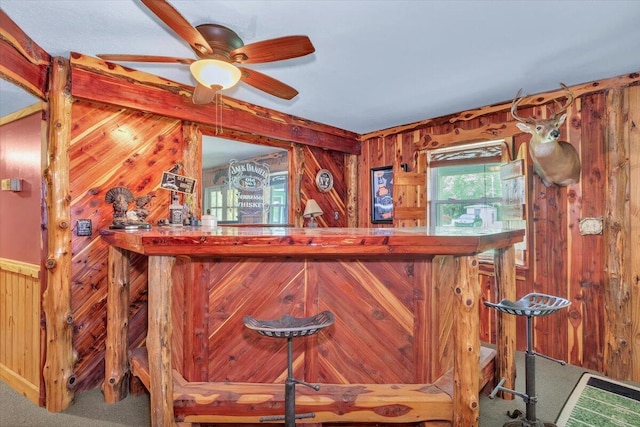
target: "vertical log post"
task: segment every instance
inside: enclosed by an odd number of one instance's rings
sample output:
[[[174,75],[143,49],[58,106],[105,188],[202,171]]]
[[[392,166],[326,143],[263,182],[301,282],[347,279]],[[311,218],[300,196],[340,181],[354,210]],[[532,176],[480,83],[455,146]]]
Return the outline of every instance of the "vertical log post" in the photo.
[[[357,186],[358,178],[358,156],[352,154],[350,155],[346,155],[346,164],[345,181],[347,184],[346,199],[347,221],[347,227],[353,228],[358,227],[358,190]]]
[[[629,239],[630,262],[627,266],[631,284],[630,312],[632,316],[631,320],[631,334],[632,340],[630,344],[632,348],[631,375],[626,379],[640,383],[640,239],[636,238],[640,235],[640,185],[636,184],[640,182],[640,124],[632,119],[629,119],[626,124],[629,131],[629,183],[636,183],[630,190],[629,213],[629,236],[637,236]],[[629,87],[629,118],[640,117],[640,86]]]
[[[516,317],[497,311],[496,332],[496,349],[497,353],[496,370],[496,379],[505,378],[504,387],[515,390],[516,369],[515,360],[516,338]],[[505,298],[515,302],[516,298],[516,291],[515,249],[513,245],[506,248],[496,249],[494,253],[494,262],[497,296],[496,300],[500,301]],[[511,393],[500,392],[499,396],[506,400],[513,400],[515,396]]]
[[[630,229],[630,216],[629,205],[631,185],[638,185],[629,181],[629,151],[629,131],[631,127],[627,122],[630,117],[628,113],[628,89],[614,88],[607,95],[607,111],[608,123],[606,137],[606,157],[607,185],[610,196],[607,200],[604,234],[606,243],[606,273],[604,282],[605,288],[605,329],[604,374],[617,379],[632,379],[631,363],[635,352],[633,348],[634,338],[632,334],[632,280],[629,274],[631,247],[629,239],[633,236]]]
[[[457,284],[454,289],[455,296],[454,303],[454,364],[453,368],[454,376],[453,403],[453,426],[460,427],[477,427],[479,420],[479,399],[480,365],[479,311],[480,289],[478,274],[478,262],[475,256],[454,258],[454,276],[457,280]]]
[[[152,427],[174,427],[173,394],[173,382],[171,352],[172,344],[172,322],[171,318],[172,302],[171,298],[172,280],[172,270],[175,263],[175,258],[170,256],[150,256],[148,260],[148,325],[147,342],[150,382],[150,393],[151,423]]]
[[[48,141],[47,150],[48,155],[44,177],[46,185],[46,194],[45,198],[48,235],[47,259],[45,265],[47,272],[47,288],[43,295],[43,309],[46,321],[46,359],[43,374],[46,392],[46,408],[51,412],[58,412],[68,408],[73,400],[76,381],[74,367],[77,357],[72,344],[74,319],[71,307],[71,249],[70,179],[69,174],[70,159],[69,152],[71,125],[71,97],[69,93],[68,83],[70,70],[68,60],[57,56],[52,62],[50,85]]]
[[[107,319],[105,366],[105,379],[102,386],[105,402],[114,403],[125,398],[128,393],[129,378],[128,345],[129,315],[130,256],[129,251],[109,245],[108,268]]]
[[[294,215],[289,217],[293,219],[293,223],[295,227],[303,227],[303,212],[301,196],[302,184],[304,177],[304,173],[305,157],[304,159],[305,148],[297,144],[293,148],[293,158],[290,164],[290,179],[293,179],[293,192],[291,195],[291,203]]]
[[[183,174],[194,179],[201,183],[202,171],[202,133],[197,125],[192,123],[185,123],[183,126],[183,141],[184,145],[183,160]],[[202,198],[199,194],[197,185],[193,194],[184,194],[184,204],[188,207],[188,211],[192,214],[194,219],[200,218],[202,214]]]

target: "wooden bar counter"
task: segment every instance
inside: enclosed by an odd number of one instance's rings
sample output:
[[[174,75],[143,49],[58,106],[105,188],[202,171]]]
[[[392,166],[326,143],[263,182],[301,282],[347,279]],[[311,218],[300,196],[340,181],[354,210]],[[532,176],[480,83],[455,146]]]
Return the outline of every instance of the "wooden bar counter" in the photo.
[[[410,228],[376,229],[332,228],[156,227],[143,231],[101,230],[102,239],[110,245],[106,369],[103,390],[107,401],[114,402],[127,395],[129,368],[150,390],[152,426],[191,425],[201,423],[241,423],[258,425],[260,416],[284,414],[284,380],[287,374],[286,340],[263,337],[243,326],[242,317],[247,314],[260,319],[276,319],[287,313],[297,317],[309,316],[328,309],[337,319],[332,326],[311,337],[294,339],[294,376],[321,385],[320,392],[298,385],[296,403],[298,412],[315,412],[316,418],[298,421],[318,424],[361,423],[478,426],[479,391],[493,374],[493,352],[480,347],[479,330],[480,291],[477,253],[495,248],[496,278],[502,296],[515,297],[514,244],[522,240],[524,230],[487,231],[471,234],[478,230]],[[131,251],[148,257],[148,325],[146,348],[127,350],[128,294]],[[507,334],[498,347],[497,373],[513,381],[515,320],[500,319],[498,328]]]

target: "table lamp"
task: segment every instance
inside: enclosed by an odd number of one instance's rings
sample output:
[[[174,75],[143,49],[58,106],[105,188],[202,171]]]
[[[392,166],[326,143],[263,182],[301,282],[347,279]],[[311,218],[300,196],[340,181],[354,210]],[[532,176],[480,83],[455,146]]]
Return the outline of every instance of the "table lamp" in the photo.
[[[314,218],[323,214],[323,212],[317,203],[314,199],[309,199],[306,204],[305,209],[303,215],[304,218],[309,218],[308,227],[318,227],[317,223]]]

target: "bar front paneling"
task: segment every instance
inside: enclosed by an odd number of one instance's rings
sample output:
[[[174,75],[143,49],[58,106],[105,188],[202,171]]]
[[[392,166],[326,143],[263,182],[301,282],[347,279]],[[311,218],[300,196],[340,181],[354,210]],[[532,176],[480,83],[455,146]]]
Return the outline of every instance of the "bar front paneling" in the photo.
[[[146,349],[134,349],[131,359],[132,371],[149,388],[153,401],[152,424],[193,423],[257,423],[260,416],[280,414],[283,410],[284,380],[287,374],[286,341],[265,337],[245,328],[241,319],[247,314],[260,319],[276,319],[287,313],[299,318],[330,310],[336,318],[334,325],[313,336],[294,340],[294,376],[321,385],[320,392],[298,387],[298,411],[316,411],[314,422],[450,423],[454,425],[478,425],[477,394],[488,376],[481,369],[493,369],[492,352],[481,349],[477,330],[480,287],[477,276],[477,254],[485,249],[510,247],[524,236],[521,230],[476,234],[419,228],[396,229],[217,228],[166,227],[147,231],[101,230],[103,240],[116,247],[149,256],[149,329]],[[119,262],[127,262],[128,257],[118,257]],[[122,304],[117,299],[108,304]]]

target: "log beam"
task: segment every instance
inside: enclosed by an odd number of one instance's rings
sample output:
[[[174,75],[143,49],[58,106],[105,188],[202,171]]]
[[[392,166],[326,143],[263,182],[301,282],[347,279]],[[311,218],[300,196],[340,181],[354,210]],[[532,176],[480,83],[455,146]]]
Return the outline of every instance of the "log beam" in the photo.
[[[467,110],[462,112],[398,126],[360,135],[360,140],[364,141],[375,138],[382,138],[399,134],[456,123],[493,115],[503,112],[508,112],[512,102],[512,98],[507,101],[471,110]],[[637,84],[640,80],[640,73],[635,72],[607,79],[598,80],[570,87],[576,98],[592,93],[601,91],[610,88],[623,87]],[[522,103],[523,107],[534,105],[540,105],[551,102],[555,99],[565,95],[564,88],[559,90],[533,95]],[[452,132],[456,132],[460,130],[457,126]]]
[[[225,97],[221,98],[221,105],[194,105],[191,99],[192,87],[173,82],[145,73],[77,53],[71,53],[73,97],[150,112],[167,117],[171,117],[232,131],[240,131],[251,135],[258,134],[265,137],[319,147],[325,149],[354,154],[360,154],[361,148],[357,135],[351,132]],[[216,114],[216,108],[221,109],[222,114]],[[216,117],[221,117],[220,121],[216,122]]]
[[[0,77],[13,83],[40,99],[46,99],[47,85],[47,73],[51,60],[51,56],[25,34],[0,8]]]

